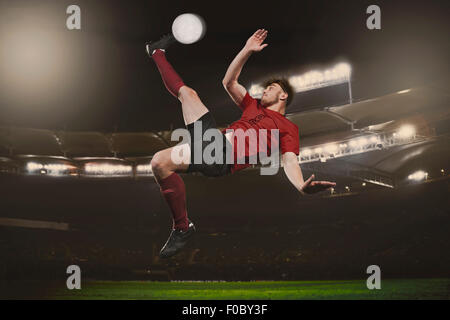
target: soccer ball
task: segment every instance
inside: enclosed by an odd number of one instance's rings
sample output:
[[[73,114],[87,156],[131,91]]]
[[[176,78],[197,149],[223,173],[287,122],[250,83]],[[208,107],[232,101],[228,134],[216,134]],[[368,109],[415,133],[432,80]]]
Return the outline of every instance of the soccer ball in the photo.
[[[190,13],[186,13],[178,16],[174,21],[172,25],[172,33],[177,41],[183,44],[191,44],[196,42],[200,40],[204,35],[206,31],[206,25],[203,19],[199,15]]]

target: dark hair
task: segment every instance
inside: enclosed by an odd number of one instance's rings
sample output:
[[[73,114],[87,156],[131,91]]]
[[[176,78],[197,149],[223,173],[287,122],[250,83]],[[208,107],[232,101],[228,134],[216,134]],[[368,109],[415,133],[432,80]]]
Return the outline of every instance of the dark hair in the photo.
[[[294,95],[294,90],[292,86],[286,78],[281,78],[275,77],[277,78],[271,78],[265,81],[263,85],[264,87],[265,88],[269,86],[274,83],[277,83],[288,96],[286,103],[286,107],[287,106],[292,102]]]

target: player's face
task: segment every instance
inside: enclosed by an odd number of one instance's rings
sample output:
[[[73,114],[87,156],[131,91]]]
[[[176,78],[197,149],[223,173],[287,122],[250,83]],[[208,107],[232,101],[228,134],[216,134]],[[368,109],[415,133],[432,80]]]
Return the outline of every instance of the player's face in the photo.
[[[261,105],[265,107],[268,107],[272,105],[277,103],[279,100],[280,95],[283,93],[281,86],[276,83],[273,83],[266,87],[261,98]]]

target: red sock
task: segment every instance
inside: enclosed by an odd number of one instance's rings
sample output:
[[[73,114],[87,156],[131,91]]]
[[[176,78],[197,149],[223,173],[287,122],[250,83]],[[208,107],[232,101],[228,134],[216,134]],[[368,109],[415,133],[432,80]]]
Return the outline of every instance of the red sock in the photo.
[[[184,182],[181,178],[177,173],[174,173],[159,182],[162,194],[169,206],[172,213],[173,219],[173,228],[175,229],[188,230],[188,220],[186,206],[186,194]]]
[[[173,68],[170,63],[166,59],[164,51],[157,49],[152,57],[156,64],[161,75],[163,81],[168,91],[174,96],[178,99],[178,93],[180,88],[185,85],[183,81]]]

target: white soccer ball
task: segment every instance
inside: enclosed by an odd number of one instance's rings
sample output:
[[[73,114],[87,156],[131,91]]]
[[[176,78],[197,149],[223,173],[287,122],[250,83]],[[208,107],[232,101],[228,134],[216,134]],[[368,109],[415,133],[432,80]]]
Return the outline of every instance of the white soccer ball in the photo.
[[[191,44],[196,42],[200,40],[204,35],[206,31],[206,25],[203,19],[198,15],[190,13],[186,13],[178,16],[174,21],[172,25],[172,32],[176,40],[181,43],[186,44]]]

